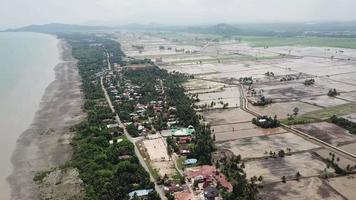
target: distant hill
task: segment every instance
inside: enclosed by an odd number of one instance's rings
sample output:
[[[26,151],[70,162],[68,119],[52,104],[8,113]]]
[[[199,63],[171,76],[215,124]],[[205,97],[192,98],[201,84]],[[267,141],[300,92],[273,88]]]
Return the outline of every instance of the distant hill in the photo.
[[[8,29],[4,31],[11,32],[43,32],[47,33],[62,32],[80,32],[99,31],[112,30],[116,29],[114,27],[96,26],[92,26],[78,25],[70,24],[50,23],[52,24],[36,25],[32,25],[20,28],[12,29]]]
[[[9,29],[4,31],[23,32],[42,32],[47,33],[70,32],[89,32],[112,31],[124,30],[135,31],[157,31],[180,32],[187,32],[209,34],[216,34],[226,36],[242,35],[259,36],[289,36],[293,37],[298,36],[314,36],[337,37],[356,37],[356,24],[355,20],[350,22],[331,22],[309,23],[284,23],[238,24],[228,24],[222,23],[209,26],[208,25],[202,26],[172,26],[152,23],[150,24],[133,24],[135,23],[119,26],[93,26],[55,23],[40,25],[32,25],[15,29]]]
[[[242,33],[242,31],[238,28],[234,26],[222,23],[216,25],[204,27],[191,27],[187,29],[194,32],[195,32],[211,34],[228,35],[237,35]]]

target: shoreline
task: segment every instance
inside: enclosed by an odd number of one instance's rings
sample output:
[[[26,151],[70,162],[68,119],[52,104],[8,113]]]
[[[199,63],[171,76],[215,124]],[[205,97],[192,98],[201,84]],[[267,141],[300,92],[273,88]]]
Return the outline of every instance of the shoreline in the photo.
[[[55,78],[47,87],[41,99],[41,102],[30,126],[20,136],[16,142],[16,147],[12,154],[11,159],[13,170],[11,174],[7,179],[11,190],[11,199],[17,200],[38,199],[39,191],[39,186],[33,180],[34,175],[38,172],[50,170],[63,164],[70,159],[72,150],[70,143],[73,133],[70,133],[69,128],[83,119],[84,115],[82,110],[83,100],[83,95],[81,91],[81,80],[76,67],[77,61],[72,57],[71,48],[65,41],[59,39],[58,46],[60,53],[60,58],[59,62],[53,69],[55,74]]]

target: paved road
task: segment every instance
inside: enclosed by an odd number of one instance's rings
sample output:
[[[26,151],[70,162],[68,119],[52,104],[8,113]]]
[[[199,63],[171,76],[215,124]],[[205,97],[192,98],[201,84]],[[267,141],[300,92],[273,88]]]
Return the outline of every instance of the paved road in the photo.
[[[150,172],[147,165],[139,151],[137,146],[136,143],[139,140],[144,138],[140,137],[134,138],[127,132],[126,128],[121,121],[119,117],[116,113],[115,109],[108,94],[103,82],[103,75],[100,79],[102,89],[105,95],[105,98],[112,112],[115,113],[115,118],[120,127],[122,128],[127,139],[133,143],[135,148],[135,153],[138,158],[140,163],[149,174],[150,176],[150,180],[154,183],[155,187],[155,189],[159,195],[162,200],[167,200],[167,199],[163,190],[162,187],[159,186]],[[108,64],[108,68],[111,69],[110,64],[109,64]],[[109,63],[109,58],[107,55],[107,60],[108,62]]]

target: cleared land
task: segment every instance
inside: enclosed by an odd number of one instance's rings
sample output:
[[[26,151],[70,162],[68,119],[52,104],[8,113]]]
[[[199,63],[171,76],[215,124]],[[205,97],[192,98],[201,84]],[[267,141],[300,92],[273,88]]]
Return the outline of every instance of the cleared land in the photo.
[[[169,175],[167,176],[174,175],[176,171],[175,170],[173,161],[170,158],[167,151],[167,148],[164,143],[163,138],[158,138],[156,139],[145,140],[142,142],[150,159],[150,160],[149,164],[153,167],[154,171],[155,169],[161,177],[165,176],[165,174]]]

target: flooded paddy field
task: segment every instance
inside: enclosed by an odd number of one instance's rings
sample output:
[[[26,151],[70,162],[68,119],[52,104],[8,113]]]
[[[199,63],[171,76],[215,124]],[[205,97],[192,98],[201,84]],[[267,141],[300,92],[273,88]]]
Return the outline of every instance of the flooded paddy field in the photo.
[[[350,200],[355,198],[356,194],[356,189],[355,191],[356,185],[356,176],[354,175],[349,175],[349,176],[333,178],[329,179],[327,183],[330,186],[335,190],[338,192],[343,194],[343,196]]]
[[[323,149],[314,150],[313,152],[321,158],[321,159],[326,160],[331,160],[332,158],[331,154],[335,154],[335,159],[338,159],[337,163],[339,167],[345,170],[346,169],[348,165],[352,166],[356,165],[356,162],[345,157],[338,153],[332,152],[330,150],[326,149],[323,148]],[[352,153],[351,151],[350,153]]]
[[[277,134],[275,135],[264,136],[245,138],[223,142],[216,142],[217,148],[230,150],[236,155],[240,155],[244,158],[255,158],[269,156],[265,154],[271,151],[277,153],[280,149],[285,151],[288,147],[292,153],[297,152],[320,148],[319,146],[307,141],[300,137],[288,132],[288,133]]]
[[[228,103],[226,107],[227,108],[236,108],[240,106],[240,91],[238,87],[224,87],[219,91],[218,91],[207,93],[202,93],[198,95],[199,100],[201,101],[195,104],[199,106],[204,105],[210,105],[211,107],[211,102],[215,103],[212,108],[223,108],[224,104]]]
[[[326,168],[326,164],[322,161],[308,152],[303,153],[299,153],[291,155],[288,155],[282,158],[280,157],[274,158],[262,159],[251,161],[245,162],[245,170],[247,177],[262,176],[264,180],[264,183],[273,182],[280,182],[282,176],[285,176],[287,180],[294,180],[298,171],[303,178],[308,177],[316,177],[324,173],[324,169]],[[333,170],[329,168],[328,172],[333,172]]]
[[[202,105],[222,101],[229,104],[228,109],[221,109],[222,105],[217,103],[212,110],[198,111],[210,125],[214,136],[217,150],[214,154],[241,155],[245,162],[247,176],[262,175],[264,179],[264,188],[260,190],[260,196],[264,199],[324,199],[335,200],[355,197],[354,191],[350,188],[355,187],[353,178],[341,177],[331,178],[329,182],[318,177],[327,166],[323,160],[330,159],[330,151],[306,140],[299,136],[280,128],[270,129],[262,129],[250,123],[254,116],[242,110],[240,103],[239,79],[245,77],[253,77],[253,83],[251,87],[264,96],[273,100],[272,104],[261,107],[253,106],[248,103],[248,108],[263,115],[273,116],[277,115],[278,119],[286,119],[288,114],[292,114],[294,108],[298,108],[298,116],[312,118],[318,120],[326,120],[335,114],[352,118],[356,108],[356,50],[340,48],[296,46],[270,47],[261,46],[255,47],[236,39],[210,39],[216,37],[209,35],[178,33],[171,34],[167,33],[137,33],[121,38],[123,49],[127,55],[142,59],[147,58],[154,60],[161,57],[162,62],[156,64],[170,72],[175,71],[195,76],[184,84],[187,94],[198,94],[200,101],[195,105]],[[326,122],[294,126],[304,132],[343,149],[356,155],[356,147],[355,136],[349,134],[346,130]],[[161,161],[157,153],[157,160],[151,164],[155,168],[161,169],[167,173],[173,168],[170,161]],[[339,167],[346,169],[347,165],[354,166],[356,163],[335,152]],[[267,158],[270,151],[278,153],[280,149],[290,154],[282,158]],[[335,97],[327,96],[329,90],[334,88],[341,94]],[[304,85],[305,79],[314,79],[315,83],[308,86]],[[145,48],[140,52],[131,45],[141,45]],[[298,181],[293,180],[298,171],[303,177]],[[299,78],[287,81],[280,80],[290,76]],[[248,98],[252,98],[247,91],[248,86],[243,86]],[[281,181],[282,176],[287,176],[287,184]],[[267,76],[265,72],[273,72],[275,76]],[[189,52],[176,51],[175,48]],[[159,48],[164,45],[164,49]]]
[[[183,85],[187,93],[195,94],[210,93],[215,92],[219,92],[223,90],[223,88],[228,86],[228,85],[221,83],[216,82],[208,81],[197,79],[191,79],[184,83]]]
[[[315,177],[311,178],[302,179],[299,181],[288,181],[285,183],[280,182],[268,184],[264,185],[263,189],[260,191],[260,195],[261,199],[270,200],[303,200],[301,199],[316,200],[322,199],[325,200],[345,200],[345,198],[336,191],[329,186],[325,180]]]
[[[298,125],[292,126],[295,128],[301,131],[319,139],[323,141],[336,146],[340,144],[349,143],[353,141],[356,141],[356,135],[354,135],[350,134],[347,130],[336,125],[332,123],[325,122],[322,122],[318,123],[314,123]]]
[[[356,142],[353,143],[339,146],[339,148],[340,148],[354,155],[356,155]]]
[[[249,103],[249,108],[254,111],[263,115],[273,116],[278,115],[276,116],[280,119],[284,119],[288,117],[288,114],[292,115],[293,114],[293,110],[294,108],[298,108],[299,110],[298,114],[302,114],[321,109],[322,108],[313,105],[297,101],[293,102],[292,102],[273,103],[269,105],[263,106],[253,106]]]
[[[356,113],[351,113],[353,114],[350,114],[342,116],[344,118],[352,122],[356,123]]]
[[[229,124],[213,126],[211,128],[214,134],[215,134],[216,140],[218,142],[234,140],[244,138],[246,138],[258,136],[265,136],[269,135],[282,133],[286,133],[287,132],[283,129],[279,128],[267,129],[263,129],[259,127],[256,126],[250,122],[245,123]]]
[[[356,102],[356,92],[351,92],[349,93],[344,93],[340,94],[339,98],[343,98],[345,100],[352,102]]]
[[[238,108],[236,109],[232,109],[216,110],[200,113],[204,116],[205,120],[213,126],[215,125],[230,124],[242,122],[251,122],[251,121],[254,116]]]
[[[332,97],[326,96],[317,96],[315,97],[311,97],[303,99],[301,101],[306,103],[321,107],[331,107],[348,103],[348,101],[343,100],[339,98]]]

